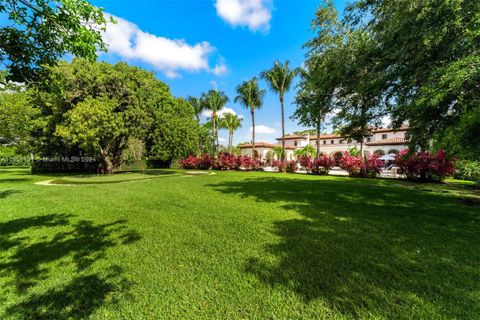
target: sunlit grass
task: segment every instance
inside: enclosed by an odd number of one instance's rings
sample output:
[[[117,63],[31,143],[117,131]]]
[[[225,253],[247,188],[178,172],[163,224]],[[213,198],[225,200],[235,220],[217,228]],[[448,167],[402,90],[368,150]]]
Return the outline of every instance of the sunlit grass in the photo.
[[[328,318],[475,319],[480,313],[480,219],[479,190],[463,182],[449,180],[447,184],[419,184],[377,179],[357,179],[269,173],[219,172],[215,175],[187,175],[181,171],[139,172],[107,176],[85,175],[31,175],[24,169],[0,170],[0,319],[80,319],[151,319],[172,318],[231,319],[235,318],[280,319]],[[34,184],[46,180],[60,181],[68,186],[47,186]]]

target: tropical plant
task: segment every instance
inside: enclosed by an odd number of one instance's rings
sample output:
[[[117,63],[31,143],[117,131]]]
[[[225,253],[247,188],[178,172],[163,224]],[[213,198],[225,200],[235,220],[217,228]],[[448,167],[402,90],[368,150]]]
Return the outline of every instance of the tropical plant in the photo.
[[[274,146],[272,150],[272,153],[273,155],[276,159],[281,161],[282,151],[283,150],[281,146]]]
[[[228,150],[228,154],[232,154],[233,141],[233,137],[234,133],[237,129],[241,127],[242,118],[241,118],[237,115],[235,115],[231,113],[226,113],[223,117],[219,119],[219,124],[220,128],[227,129],[229,133]]]
[[[188,104],[192,109],[195,115],[195,117],[199,126],[200,126],[200,116],[203,110],[204,106],[200,98],[195,97],[191,96],[188,96],[186,100]],[[200,131],[197,137],[197,155],[201,153],[201,140]]]
[[[270,90],[278,94],[281,106],[282,128],[282,147],[281,160],[284,161],[285,159],[285,123],[284,100],[284,96],[287,91],[289,91],[295,77],[298,73],[298,69],[291,69],[290,65],[288,60],[283,64],[278,61],[275,61],[273,67],[270,69],[266,70],[261,73],[261,78],[265,80],[268,85]]]
[[[191,108],[193,109],[197,122],[200,123],[200,116],[202,112],[204,109],[205,105],[202,103],[201,98],[194,97],[192,96],[188,96],[186,100]]]
[[[307,156],[311,158],[314,158],[316,154],[316,150],[315,149],[311,144],[308,144],[302,148],[298,149],[294,151],[295,156],[299,157],[303,156]]]
[[[212,111],[212,115],[211,120],[212,120],[213,140],[213,147],[214,157],[218,156],[217,155],[218,144],[218,130],[217,126],[218,118],[218,112],[224,107],[226,103],[228,103],[229,99],[224,92],[216,90],[210,90],[206,93],[203,93],[201,99],[203,105],[203,109]]]
[[[264,96],[266,92],[265,89],[259,89],[257,78],[258,77],[254,77],[247,81],[242,82],[236,89],[237,95],[234,100],[235,103],[241,103],[245,107],[250,109],[251,116],[252,120],[252,155],[255,156],[255,109],[260,109],[262,105]]]

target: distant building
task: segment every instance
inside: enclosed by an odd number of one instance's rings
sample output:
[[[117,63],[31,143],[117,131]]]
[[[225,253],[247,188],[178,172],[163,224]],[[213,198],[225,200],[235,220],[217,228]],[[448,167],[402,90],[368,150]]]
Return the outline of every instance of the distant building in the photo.
[[[397,153],[403,149],[407,148],[407,142],[406,135],[407,127],[402,127],[396,130],[388,128],[379,128],[372,131],[372,135],[364,140],[364,144],[363,149],[366,155],[374,153],[383,154]],[[353,147],[360,149],[360,143],[353,141],[349,141],[341,136],[336,134],[322,134],[320,137],[320,150],[321,154],[333,156],[339,155]],[[295,160],[294,150],[303,148],[309,144],[316,148],[317,136],[309,134],[303,135],[285,135],[285,152],[287,160]],[[277,145],[258,141],[255,145],[256,155],[263,161],[267,161],[269,152],[274,148],[281,145],[282,137],[275,139],[279,142]],[[241,155],[247,155],[252,156],[252,144],[246,144],[239,147],[241,150]]]

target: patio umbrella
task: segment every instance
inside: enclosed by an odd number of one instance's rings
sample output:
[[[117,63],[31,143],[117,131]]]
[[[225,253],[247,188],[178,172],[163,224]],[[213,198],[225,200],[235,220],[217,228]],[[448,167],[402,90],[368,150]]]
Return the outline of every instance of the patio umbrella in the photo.
[[[379,160],[387,161],[391,161],[395,160],[396,155],[394,154],[388,154],[386,155],[385,155],[379,158]]]

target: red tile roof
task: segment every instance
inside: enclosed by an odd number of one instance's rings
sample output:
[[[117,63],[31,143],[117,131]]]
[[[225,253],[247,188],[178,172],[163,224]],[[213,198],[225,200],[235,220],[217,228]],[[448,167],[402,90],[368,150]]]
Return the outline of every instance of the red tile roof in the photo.
[[[264,142],[256,142],[255,145],[256,148],[270,148],[281,147],[281,145],[277,145]],[[238,147],[241,149],[252,148],[252,144],[250,143],[248,144],[244,144]],[[285,149],[295,150],[296,149],[295,147],[285,146]]]
[[[405,126],[404,126],[395,130],[391,128],[380,128],[374,129],[372,130],[372,134],[376,133],[393,132],[399,132],[408,130],[409,127]],[[319,139],[335,139],[342,138],[342,136],[337,134],[321,134]],[[304,139],[308,136],[306,135],[286,135],[284,140],[300,139]],[[313,140],[317,139],[317,135],[309,135],[309,140]],[[275,139],[280,141],[283,139],[280,137]]]
[[[369,146],[388,145],[404,145],[408,142],[403,138],[389,138],[391,139],[386,139],[368,142],[364,143]]]

